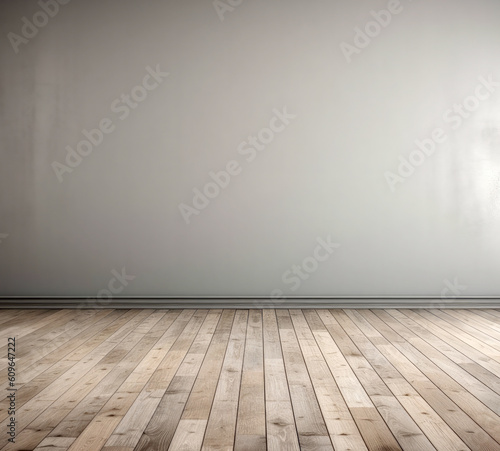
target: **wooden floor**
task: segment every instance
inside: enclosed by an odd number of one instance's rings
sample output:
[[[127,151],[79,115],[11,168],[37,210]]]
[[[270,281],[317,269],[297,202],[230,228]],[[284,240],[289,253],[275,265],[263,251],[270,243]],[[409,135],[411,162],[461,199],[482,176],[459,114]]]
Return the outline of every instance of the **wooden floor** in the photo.
[[[16,337],[15,443],[8,443],[10,399],[0,397],[0,450],[80,451],[211,450],[414,450],[461,450],[500,450],[500,310],[115,310],[101,310],[0,310],[0,389],[9,394],[7,338]]]

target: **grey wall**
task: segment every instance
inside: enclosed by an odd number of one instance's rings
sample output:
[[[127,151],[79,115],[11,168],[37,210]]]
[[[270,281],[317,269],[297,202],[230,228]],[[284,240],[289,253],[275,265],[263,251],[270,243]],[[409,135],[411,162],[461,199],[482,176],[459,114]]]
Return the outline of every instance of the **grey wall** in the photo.
[[[0,295],[104,295],[107,290],[119,295],[280,295],[287,296],[400,295],[500,295],[500,58],[499,4],[497,0],[388,1],[274,0],[178,0],[69,0],[20,1],[0,3],[1,110],[0,125]],[[224,190],[208,185],[208,205],[194,213],[193,196],[213,180],[209,172],[227,171],[228,164],[234,175],[220,175]],[[100,126],[110,133],[93,133],[96,146],[85,142],[85,133]],[[428,155],[418,151],[417,139],[429,147]],[[318,247],[321,240],[335,243],[327,251]],[[124,94],[142,101],[125,105]],[[392,10],[377,16],[384,26],[378,26],[373,12]],[[68,145],[86,156],[69,155]],[[289,119],[272,119],[286,110]],[[128,275],[121,283],[115,271]],[[147,74],[159,70],[156,81]],[[362,37],[357,28],[372,35]]]

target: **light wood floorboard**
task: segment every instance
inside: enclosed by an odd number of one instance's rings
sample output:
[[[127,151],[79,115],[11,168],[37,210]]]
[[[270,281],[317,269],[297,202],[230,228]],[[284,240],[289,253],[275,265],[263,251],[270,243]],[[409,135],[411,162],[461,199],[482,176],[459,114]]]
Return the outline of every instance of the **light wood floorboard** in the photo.
[[[378,309],[234,309],[31,310],[0,310],[0,415],[0,450],[75,451],[335,451],[500,451],[500,310]],[[10,411],[7,347],[8,337],[16,337],[15,366],[15,414]],[[8,442],[8,428],[13,414],[15,418],[15,443]]]

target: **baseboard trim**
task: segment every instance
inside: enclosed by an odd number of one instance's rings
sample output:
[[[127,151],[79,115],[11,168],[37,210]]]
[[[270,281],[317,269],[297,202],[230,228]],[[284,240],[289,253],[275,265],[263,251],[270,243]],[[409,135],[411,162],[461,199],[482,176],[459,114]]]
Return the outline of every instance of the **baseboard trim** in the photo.
[[[153,309],[220,308],[242,309],[263,308],[328,308],[383,309],[394,308],[417,309],[430,309],[434,308],[445,309],[500,309],[500,297],[474,297],[450,299],[427,297],[366,297],[297,297],[280,300],[258,297],[125,297],[116,297],[111,300],[93,300],[83,297],[0,297],[0,308],[49,309],[59,309],[64,308],[73,309],[78,308],[93,309],[97,308],[104,309],[108,308],[119,309],[149,308]]]

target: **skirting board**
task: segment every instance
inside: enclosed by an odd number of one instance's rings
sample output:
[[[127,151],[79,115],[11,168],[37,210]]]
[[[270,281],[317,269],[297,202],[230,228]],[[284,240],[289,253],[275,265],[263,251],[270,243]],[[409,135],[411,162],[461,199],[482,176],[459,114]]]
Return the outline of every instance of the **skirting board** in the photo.
[[[24,308],[28,309],[39,308],[46,309],[79,308],[89,309],[102,308],[124,309],[141,308],[163,309],[212,308],[248,309],[257,308],[336,308],[375,309],[401,308],[416,309],[446,308],[465,309],[473,308],[478,309],[500,309],[500,297],[475,297],[448,299],[443,299],[435,297],[321,297],[289,297],[281,300],[262,297],[117,297],[107,300],[99,300],[83,297],[0,297],[0,308]]]

